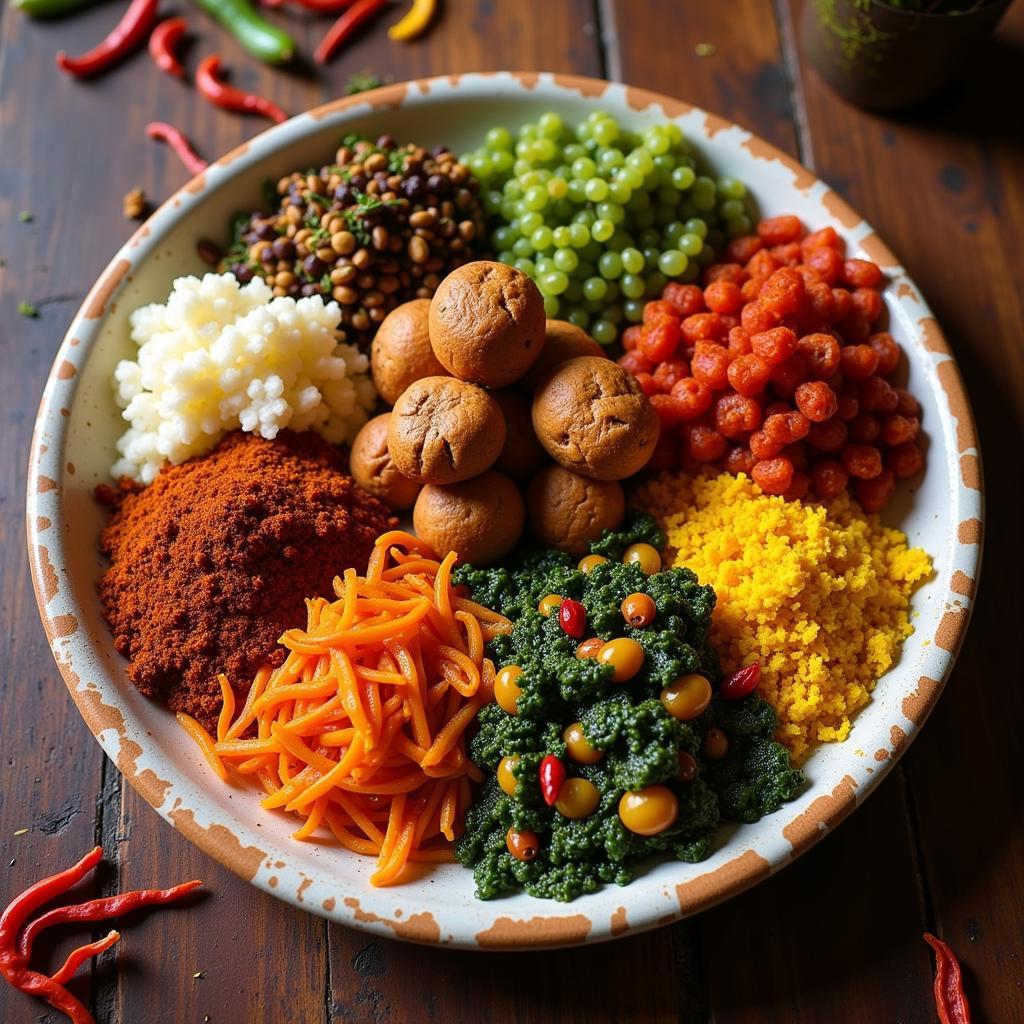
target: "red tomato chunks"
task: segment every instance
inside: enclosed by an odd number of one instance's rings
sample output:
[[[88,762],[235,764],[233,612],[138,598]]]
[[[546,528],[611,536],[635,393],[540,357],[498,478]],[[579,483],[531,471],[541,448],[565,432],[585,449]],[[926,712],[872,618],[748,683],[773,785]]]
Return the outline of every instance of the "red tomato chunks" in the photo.
[[[845,242],[831,226],[810,232],[796,215],[782,215],[761,220],[755,234],[730,240],[715,263],[705,268],[700,283],[668,282],[659,298],[645,304],[641,323],[626,329],[619,363],[634,375],[658,412],[662,433],[657,455],[657,468],[712,466],[735,474],[746,473],[768,494],[829,501],[849,490],[867,512],[881,511],[899,479],[915,476],[925,467],[920,442],[920,404],[891,380],[903,361],[900,346],[884,328],[883,273],[873,261],[847,256]]]

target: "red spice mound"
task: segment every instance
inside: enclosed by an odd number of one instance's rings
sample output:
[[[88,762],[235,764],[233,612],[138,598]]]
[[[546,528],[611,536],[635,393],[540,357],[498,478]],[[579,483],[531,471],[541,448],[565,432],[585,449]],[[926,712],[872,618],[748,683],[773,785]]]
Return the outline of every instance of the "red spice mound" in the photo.
[[[118,650],[129,659],[128,675],[140,691],[211,725],[222,703],[216,675],[222,671],[242,693],[261,666],[281,664],[285,652],[276,644],[283,631],[306,623],[305,598],[331,594],[332,579],[350,566],[364,572],[375,538],[395,523],[387,509],[344,474],[341,452],[314,434],[283,431],[274,442],[238,432],[228,436],[209,454],[163,470],[146,489],[124,480],[117,490],[102,487],[97,497],[116,508],[99,542],[112,564],[98,583],[105,614]]]
[[[896,479],[916,475],[925,465],[919,442],[921,408],[913,396],[889,381],[903,358],[899,344],[878,324],[885,308],[878,289],[885,284],[881,269],[870,261],[845,258],[845,242],[830,226],[808,235],[798,217],[787,215],[760,221],[756,236],[733,239],[725,249],[725,262],[704,268],[703,286],[669,282],[659,299],[645,304],[641,323],[624,331],[621,364],[634,374],[660,416],[661,437],[648,468],[696,470],[709,463],[728,472],[749,474],[766,493],[830,500],[849,488],[866,511],[880,511],[892,495]]]

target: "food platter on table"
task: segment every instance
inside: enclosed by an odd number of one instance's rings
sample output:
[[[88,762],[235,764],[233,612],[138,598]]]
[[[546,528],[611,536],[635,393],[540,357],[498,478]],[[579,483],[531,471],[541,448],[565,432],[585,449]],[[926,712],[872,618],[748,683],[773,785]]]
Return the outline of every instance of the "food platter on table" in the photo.
[[[932,315],[911,281],[870,227],[814,175],[744,130],[689,105],[613,83],[544,74],[482,73],[400,84],[326,105],[272,129],[212,165],[154,214],[108,266],[78,313],[59,352],[43,396],[31,457],[27,516],[32,569],[41,613],[59,665],[84,719],[125,776],[184,835],[265,891],[343,923],[400,938],[474,948],[527,948],[536,945],[573,945],[634,932],[697,912],[756,883],[790,862],[846,817],[885,775],[915,735],[944,687],[969,619],[974,587],[979,569],[982,523],[980,452],[958,370]],[[511,344],[528,349],[536,339],[536,300],[549,319],[583,309],[587,316],[576,318],[613,356],[619,356],[621,334],[631,352],[645,353],[646,365],[637,358],[620,360],[623,366],[591,354],[549,371],[523,389],[532,403],[530,418],[542,450],[543,465],[534,470],[525,462],[531,479],[570,474],[570,479],[527,486],[525,501],[518,486],[505,488],[506,504],[497,511],[492,506],[490,520],[506,532],[506,541],[497,547],[482,548],[477,561],[501,561],[518,538],[517,522],[529,521],[546,546],[571,548],[573,564],[588,551],[592,538],[569,537],[574,525],[564,516],[545,516],[552,503],[579,501],[595,510],[595,522],[608,515],[607,525],[620,529],[621,516],[608,512],[615,475],[630,476],[633,456],[642,464],[654,449],[658,429],[650,434],[649,424],[661,420],[662,433],[675,439],[674,456],[663,448],[660,457],[677,461],[671,468],[694,470],[693,458],[726,473],[697,484],[658,490],[648,481],[639,491],[627,482],[622,511],[637,501],[660,514],[673,546],[700,541],[702,536],[729,543],[730,523],[741,540],[744,528],[764,529],[764,523],[782,524],[793,542],[779,551],[780,569],[773,574],[752,561],[745,565],[761,581],[758,600],[769,600],[775,580],[785,569],[814,581],[823,630],[832,604],[842,604],[844,615],[865,615],[854,599],[820,594],[821,580],[811,571],[809,559],[827,557],[829,548],[813,547],[822,536],[837,544],[861,545],[869,563],[876,554],[887,567],[877,575],[888,579],[874,605],[893,603],[879,638],[859,652],[848,643],[835,656],[850,664],[854,660],[887,666],[885,659],[893,650],[878,651],[901,630],[899,603],[910,599],[911,632],[868,700],[865,692],[850,707],[865,703],[853,718],[849,735],[837,742],[818,742],[829,737],[820,731],[815,737],[800,723],[815,713],[806,701],[794,700],[792,688],[772,683],[773,678],[787,675],[771,659],[772,650],[757,648],[758,638],[727,631],[721,608],[711,641],[730,638],[717,653],[734,670],[758,660],[766,676],[761,682],[762,692],[780,709],[789,732],[781,735],[807,780],[801,783],[793,776],[772,811],[755,822],[723,824],[716,829],[708,818],[696,846],[690,846],[692,861],[647,856],[634,865],[635,877],[625,887],[603,878],[595,891],[587,891],[594,879],[579,881],[579,895],[563,864],[572,862],[570,829],[553,816],[563,812],[534,799],[534,781],[513,771],[512,790],[529,783],[530,793],[519,793],[520,808],[502,805],[494,818],[520,825],[516,832],[530,831],[523,823],[539,821],[538,838],[543,848],[550,824],[552,838],[559,833],[559,885],[511,867],[500,851],[488,861],[495,868],[476,879],[487,893],[488,881],[526,880],[541,896],[576,896],[572,903],[536,898],[520,891],[490,899],[474,899],[474,874],[459,864],[414,863],[400,879],[401,885],[371,886],[375,858],[343,850],[337,833],[302,840],[291,839],[296,826],[283,815],[259,807],[259,795],[246,785],[226,786],[167,709],[136,690],[125,673],[125,662],[110,637],[96,585],[108,567],[97,542],[108,513],[93,500],[97,485],[112,483],[116,439],[126,428],[111,385],[119,362],[137,357],[136,345],[145,344],[146,337],[159,339],[152,351],[158,356],[160,331],[170,327],[144,323],[141,328],[129,316],[145,304],[166,304],[174,280],[205,268],[196,254],[197,243],[211,237],[227,243],[231,219],[239,209],[264,211],[266,200],[260,196],[263,180],[281,181],[295,170],[323,166],[344,145],[355,146],[343,140],[351,134],[379,141],[382,135],[430,149],[444,143],[453,153],[467,154],[464,166],[477,169],[483,182],[477,194],[482,208],[461,219],[446,215],[455,224],[455,237],[476,240],[480,253],[467,244],[473,255],[493,255],[495,242],[510,243],[506,256],[521,263],[515,273],[510,267],[488,267],[483,277],[461,282],[466,295],[483,297],[494,282],[504,302],[513,290],[526,291],[523,315],[511,314],[516,337],[493,336],[494,351],[507,355]],[[763,228],[761,250],[776,250],[772,265],[752,251],[724,261],[719,255],[713,262],[741,264],[741,272],[724,271],[719,279],[736,284],[738,295],[725,286],[705,292],[699,310],[686,305],[694,300],[692,292],[666,292],[667,299],[657,297],[673,281],[686,285],[686,265],[697,264],[700,249],[687,259],[683,247],[697,248],[700,233],[690,221],[704,209],[712,233],[733,221],[730,231],[737,237],[754,236],[759,220],[792,215],[802,223],[801,233],[831,228],[845,245],[847,259],[864,261],[848,268],[844,262],[826,268],[826,261],[821,264],[823,274],[849,293],[870,292],[877,285],[885,310],[871,309],[877,299],[862,293],[840,332],[850,327],[850,337],[842,337],[842,348],[858,347],[858,352],[842,357],[845,380],[859,382],[844,392],[835,379],[837,403],[856,394],[866,401],[865,409],[848,408],[850,428],[863,432],[863,440],[848,441],[860,448],[848,453],[821,435],[823,447],[811,447],[806,488],[835,484],[833,471],[814,470],[821,461],[839,462],[853,479],[876,480],[881,476],[863,448],[885,453],[914,439],[907,426],[888,417],[919,420],[924,472],[909,473],[901,480],[881,515],[885,524],[906,534],[909,545],[927,552],[927,559],[901,548],[902,541],[880,527],[863,528],[863,514],[845,498],[839,497],[841,507],[827,523],[807,492],[805,504],[793,492],[773,500],[757,493],[750,483],[732,484],[727,456],[733,468],[750,471],[766,490],[791,490],[794,477],[805,472],[793,447],[827,432],[826,425],[840,410],[815,404],[829,399],[819,386],[797,395],[802,383],[823,384],[839,367],[806,373],[803,380],[756,380],[768,361],[773,368],[789,359],[784,347],[789,343],[772,329],[785,328],[797,313],[787,308],[789,274],[771,276],[787,265],[784,247],[799,242],[782,220]],[[493,462],[493,454],[479,455],[489,444],[500,449],[495,442],[495,402],[479,384],[502,388],[521,379],[532,358],[500,380],[485,379],[493,360],[485,360],[487,366],[456,367],[452,359],[486,334],[486,308],[477,306],[471,316],[460,315],[465,299],[456,295],[444,322],[445,310],[432,306],[426,332],[446,371],[468,379],[461,382],[474,390],[460,400],[442,396],[438,408],[457,408],[467,423],[461,423],[454,436],[440,436],[440,457],[454,463],[459,441],[469,429],[473,442],[465,450],[472,469],[452,480],[434,482],[428,469],[416,500],[435,487],[431,507],[420,515],[423,534],[435,523],[457,522],[461,543],[472,543],[491,535],[475,526],[470,517],[447,516],[437,510],[455,506],[458,509],[476,507],[456,492],[467,489]],[[547,186],[551,178],[562,178],[554,161],[562,157],[546,153],[545,138],[559,147],[587,143],[598,129],[591,155],[617,148],[617,131],[641,133],[632,147],[623,144],[622,162],[636,147],[647,149],[653,165],[647,168],[641,155],[631,165],[638,171],[634,192],[649,191],[654,196],[655,209],[646,229],[658,228],[661,232],[660,246],[615,245],[617,204],[606,194],[609,181],[614,182],[617,156],[608,158],[602,177],[601,167],[572,167],[577,161],[591,158],[571,151],[565,162],[573,171],[564,186],[583,192],[577,197],[579,209],[592,210],[588,224],[589,239],[574,250],[568,233],[561,234],[570,244],[558,246],[540,229],[552,234],[560,216],[561,185]],[[686,733],[698,771],[707,776],[721,810],[732,802],[733,817],[742,817],[748,807],[734,789],[725,797],[727,782],[711,762],[719,760],[706,735],[724,721],[678,711],[695,695],[701,697],[700,684],[691,681],[668,694],[667,680],[655,682],[653,647],[635,674],[649,688],[651,701],[666,711],[660,718],[656,707],[651,720],[701,724],[695,737]],[[530,657],[530,644],[556,648],[560,628],[567,638],[586,640],[586,625],[578,637],[571,607],[548,606],[558,612],[556,619],[525,612],[525,597],[533,578],[517,577],[519,603],[494,591],[493,574],[466,578],[456,599],[480,604],[477,598],[484,592],[507,613],[521,615],[519,631],[498,642],[498,650]],[[608,824],[607,836],[624,834],[613,818],[625,824],[635,810],[618,810],[621,790],[633,790],[624,784],[612,794],[615,785],[572,758],[572,749],[581,750],[578,734],[571,734],[575,747],[562,745],[558,760],[571,779],[594,779],[600,810],[591,810],[591,794],[576,782],[563,792],[563,809],[568,808],[561,816],[578,823],[597,813]],[[500,716],[515,717],[498,704],[490,705],[479,735],[487,735],[497,744],[490,752],[500,756],[490,769],[465,768],[459,799],[452,797],[461,816],[465,801],[477,801],[478,776],[500,768],[500,762],[518,752],[500,748],[508,728]],[[372,397],[356,379],[363,370],[354,351],[348,359],[347,374],[352,384],[348,398],[339,394],[332,408],[328,441],[352,440],[350,412],[363,400],[369,415]],[[683,626],[665,643],[686,644],[696,654],[680,677],[710,678],[716,693],[714,708],[722,708],[722,677],[711,661],[701,662],[700,613],[692,606],[686,616],[692,635],[684,636]],[[567,586],[578,587],[583,607],[593,621],[601,621],[604,642],[632,636],[626,618],[612,626],[611,608],[599,606],[582,574],[566,577]],[[357,297],[356,316],[345,326],[364,343],[384,316],[369,315],[389,302],[379,303],[370,279]],[[582,709],[582,725],[591,738],[598,734],[590,706],[608,696],[610,668],[587,692],[559,696],[555,702]],[[315,299],[316,282],[323,282],[323,288],[359,287],[358,272],[343,282],[344,265],[306,267],[306,284],[313,286],[298,300]],[[585,420],[596,399],[617,403],[609,413],[596,416],[603,444],[591,449],[583,434],[577,437],[581,413],[572,408],[574,396]],[[676,800],[675,815],[661,833],[694,812],[681,780],[665,778],[664,764],[647,766]],[[743,346],[743,339],[712,336],[731,330],[730,322],[686,322],[696,316],[735,317],[740,327],[747,316],[749,350],[734,351],[727,362],[707,345],[728,351],[728,345]],[[595,579],[618,579],[629,569],[620,567],[628,542],[642,543],[639,534],[605,544],[609,564],[593,570]],[[798,673],[815,657],[816,631],[789,634],[786,657],[793,653]],[[509,188],[512,209],[502,209],[501,198],[492,196],[502,188],[503,177],[523,178],[547,162],[554,170],[548,177],[528,178],[518,194]],[[676,188],[681,209],[692,201],[695,215],[678,222],[680,228],[667,231],[673,221],[656,208],[668,205],[668,194],[656,190]],[[879,367],[892,355],[885,341],[869,341],[884,330],[899,346],[890,384],[860,387],[866,379],[885,375]],[[413,453],[424,454],[425,435],[440,422],[436,415],[417,425],[413,415],[410,428]],[[854,419],[875,402],[878,429],[893,431],[888,443],[880,440],[875,446],[868,438],[873,425]],[[741,609],[741,592],[724,574],[719,581],[719,603]],[[294,652],[308,642],[320,620],[292,623]],[[517,140],[487,134],[496,125],[517,133],[524,124],[545,125],[545,131],[535,128],[531,138]],[[438,279],[428,283],[431,292],[444,281],[443,271],[472,278],[472,270],[458,269],[463,256],[431,271]],[[292,281],[284,277],[278,286],[277,274],[296,274],[278,265],[293,259],[290,251],[274,254],[275,285],[287,294]],[[469,829],[479,828],[484,839],[466,858],[479,866],[488,848],[485,836],[491,833],[478,821],[470,818]],[[818,339],[807,346],[805,364],[821,356],[828,363],[823,331],[808,332]],[[888,496],[877,488],[854,486],[854,497],[868,507]],[[752,434],[767,430],[765,422],[772,415],[783,417],[774,423],[796,433],[753,439]],[[716,406],[706,413],[693,410],[692,401],[700,402],[702,382],[714,393]],[[646,228],[639,202],[625,212],[627,226],[639,232]],[[919,406],[890,407],[892,385],[903,388]],[[489,638],[501,635],[495,626],[501,609],[490,608],[491,618],[475,618]],[[494,236],[502,218],[519,222],[526,215],[523,232]],[[487,233],[477,235],[477,227],[458,235],[459,223],[490,218]],[[751,450],[764,443],[761,455],[744,465],[740,455],[728,455],[735,447]],[[474,695],[451,699],[450,716],[465,707],[475,712]],[[579,300],[573,276],[581,262],[592,262],[596,271],[579,281]],[[377,456],[384,457],[401,446],[391,447],[392,431],[376,442]],[[501,166],[507,158],[481,158],[486,138],[491,154],[506,150],[511,157],[513,169]],[[661,301],[675,306],[660,322],[654,306],[644,322],[644,309]],[[762,305],[776,310],[771,323],[758,318],[764,308],[745,311],[764,294]],[[797,245],[796,266],[813,265],[807,253],[818,246]],[[545,701],[542,684],[523,686],[528,700]],[[294,328],[294,323],[268,322],[266,338]],[[441,568],[446,551],[433,551],[439,558],[429,570],[432,580],[449,571]],[[534,259],[514,249],[521,238],[533,238]],[[338,567],[330,572],[341,576],[344,568],[354,569],[354,575],[369,575],[367,563]],[[681,171],[673,187],[671,172],[687,167],[691,155],[698,166],[692,176]],[[719,452],[716,428],[737,432]],[[626,335],[628,313],[648,331]],[[360,248],[373,248],[373,226],[360,222],[360,230],[368,227],[368,242],[356,237]],[[244,701],[250,680],[231,676],[240,697]],[[480,499],[495,500],[494,481],[478,489]],[[797,342],[809,336],[804,323],[791,322]],[[343,592],[337,596],[340,607],[316,615],[346,615]],[[767,410],[768,399],[791,402],[788,410]],[[536,276],[541,290],[534,295],[520,279]],[[701,582],[718,571],[711,557],[706,559]],[[675,758],[682,734],[676,724],[670,728]],[[820,676],[823,680],[845,680],[844,667]],[[599,382],[589,402],[577,401],[595,379]],[[648,821],[629,835],[657,835]],[[566,786],[558,777],[545,783],[541,772],[540,789]],[[555,868],[554,854],[541,851],[539,863]],[[735,394],[737,400],[722,406],[721,421],[714,419],[722,398]],[[660,369],[686,350],[685,369],[677,365]],[[399,548],[400,559],[417,554],[410,542]],[[675,155],[672,166],[653,164],[654,157]],[[288,721],[267,719],[267,730],[281,729]],[[864,333],[865,326],[854,322],[859,311],[874,327]],[[294,774],[288,766],[276,785],[287,785]],[[415,403],[417,411],[438,396],[425,395]],[[740,292],[752,275],[760,279],[745,295]],[[869,264],[880,267],[884,280],[874,281]],[[711,284],[702,264],[696,272],[704,286]],[[576,723],[558,720],[558,736]],[[484,658],[471,658],[485,680]],[[455,377],[443,378],[439,387],[452,390]],[[839,722],[823,724],[835,727],[836,739],[846,734]],[[684,507],[666,510],[665,501],[684,501]],[[656,800],[647,808],[655,814],[666,809]],[[581,138],[571,135],[582,124],[590,125]],[[387,242],[378,235],[377,253],[386,251]],[[435,341],[438,329],[447,332],[448,342]],[[121,624],[120,637],[140,623]],[[608,664],[618,673],[614,652],[607,654]],[[616,764],[611,738],[607,766]],[[686,337],[686,331],[708,331],[708,336]],[[829,565],[837,577],[850,567]],[[496,794],[501,779],[484,783]],[[661,605],[655,610],[667,620],[669,606]],[[800,288],[816,282],[812,274],[803,278]],[[443,530],[435,530],[433,544],[447,536]],[[311,340],[310,359],[316,361],[316,339]],[[366,614],[387,616],[374,604]],[[673,393],[684,396],[680,404],[670,406]],[[811,423],[785,419],[795,412]],[[573,567],[554,565],[555,571],[573,573]],[[335,600],[331,592],[305,595]],[[744,359],[729,377],[726,366]],[[639,567],[636,577],[639,593],[644,575]],[[723,252],[730,239],[722,237],[717,248]],[[697,381],[674,389],[681,378]],[[601,251],[584,251],[586,244],[597,244]],[[608,296],[608,281],[621,291]],[[439,811],[446,798],[445,791],[434,806]],[[379,277],[388,277],[388,267],[378,267]],[[351,749],[351,736],[337,740],[349,744],[339,749]],[[697,194],[683,197],[700,180]],[[744,416],[758,416],[761,422],[743,421]],[[379,596],[364,594],[364,600],[380,601]],[[742,398],[752,397],[758,413]],[[528,191],[542,186],[547,196]],[[853,690],[844,688],[843,699],[849,700]],[[560,250],[573,250],[577,262]],[[496,676],[505,665],[492,664]],[[650,420],[652,404],[660,415]],[[363,544],[364,559],[373,544]],[[338,248],[347,248],[347,240],[339,239]],[[617,252],[618,265],[606,253]],[[591,491],[602,492],[595,504]],[[413,761],[422,762],[422,755],[414,752]],[[315,666],[306,682],[315,681]],[[658,185],[657,172],[668,182]],[[540,224],[528,214],[541,214]],[[550,256],[551,265],[537,266]],[[373,207],[357,196],[356,203]],[[906,468],[920,470],[918,461]],[[433,724],[443,730],[443,718]],[[530,432],[522,426],[517,437]],[[428,840],[422,849],[435,849]],[[672,387],[664,388],[669,373]],[[797,561],[785,562],[790,552]],[[472,647],[468,634],[459,633]],[[517,844],[510,836],[509,851]],[[599,366],[586,361],[603,359]],[[250,237],[250,247],[261,239]]]

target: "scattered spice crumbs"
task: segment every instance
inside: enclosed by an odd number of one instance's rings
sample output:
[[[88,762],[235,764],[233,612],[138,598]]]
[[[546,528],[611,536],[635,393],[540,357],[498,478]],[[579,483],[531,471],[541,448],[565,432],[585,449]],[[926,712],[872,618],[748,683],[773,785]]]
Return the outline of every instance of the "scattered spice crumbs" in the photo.
[[[700,42],[695,47],[695,55],[702,58],[714,56],[717,51],[715,44],[708,42]]]
[[[122,208],[123,216],[127,219],[141,219],[147,212],[149,204],[143,189],[137,187],[132,189],[124,195],[122,202]]]
[[[29,302],[22,300],[17,304],[17,312],[21,315],[30,318],[37,318],[39,314],[38,307]]]
[[[19,213],[19,220],[24,223],[32,222],[33,218],[33,215],[31,211],[27,210],[24,210]]]

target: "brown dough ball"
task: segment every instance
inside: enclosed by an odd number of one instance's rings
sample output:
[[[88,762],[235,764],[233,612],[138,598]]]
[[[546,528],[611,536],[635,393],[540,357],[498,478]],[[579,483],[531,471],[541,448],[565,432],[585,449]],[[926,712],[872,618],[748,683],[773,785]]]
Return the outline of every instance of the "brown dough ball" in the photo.
[[[608,357],[603,347],[581,328],[563,320],[546,320],[545,343],[539,358],[518,384],[533,392],[551,370],[572,358],[581,356]]]
[[[484,390],[454,378],[434,376],[414,382],[397,400],[391,414],[388,437],[389,452],[398,471],[409,479],[424,483],[446,484],[465,480],[478,475],[491,466],[500,454],[506,438],[505,422],[497,402]]]
[[[429,315],[429,334],[434,353],[442,365],[456,377],[491,388],[505,387],[519,379],[538,358],[544,343],[545,318],[541,293],[529,277],[512,267],[497,262],[475,261],[457,268],[442,281],[431,301]]]
[[[575,473],[556,465],[549,465],[532,479],[527,491],[527,504],[530,526],[537,538],[547,546],[558,548],[574,556],[583,556],[590,544],[607,529],[616,529],[622,522],[625,512],[625,496],[617,481],[600,481]]]
[[[491,394],[502,410],[506,426],[506,442],[494,468],[518,481],[526,480],[547,461],[545,453],[536,437],[532,424],[530,400],[521,393],[511,390],[502,390]]]
[[[442,557],[450,551],[455,551],[462,562],[484,565],[502,558],[517,544],[524,526],[525,512],[523,498],[516,484],[505,475],[492,470],[472,479],[446,486],[427,485],[421,491],[413,510],[413,523],[416,534],[433,548],[438,557]]]
[[[619,480],[634,474],[644,467],[655,447],[659,433],[659,417],[631,373],[610,359],[586,356],[569,360],[553,371],[533,396],[532,418],[537,437],[549,455],[566,468],[600,480]]]
[[[369,420],[361,429],[352,443],[350,459],[350,471],[352,476],[361,487],[381,500],[393,510],[400,511],[411,508],[420,490],[420,484],[401,475],[391,459],[388,447],[388,428],[392,413],[383,413]]]
[[[410,384],[427,376],[444,376],[447,372],[434,355],[429,338],[428,327],[430,299],[417,299],[405,303],[392,310],[381,323],[371,344],[371,373],[376,390],[387,403],[393,405]]]

